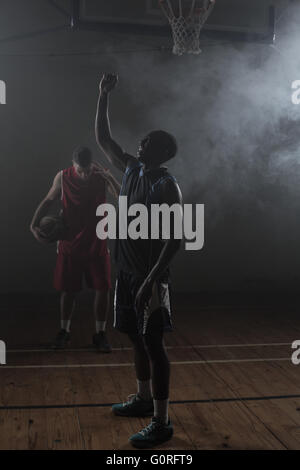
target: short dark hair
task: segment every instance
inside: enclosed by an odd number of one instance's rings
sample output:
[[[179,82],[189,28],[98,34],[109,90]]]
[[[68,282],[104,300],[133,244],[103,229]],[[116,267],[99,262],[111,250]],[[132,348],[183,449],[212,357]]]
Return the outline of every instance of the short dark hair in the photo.
[[[155,151],[161,158],[161,163],[169,160],[176,155],[178,149],[177,142],[174,136],[167,132],[162,130],[151,131],[148,135],[149,139],[150,137],[151,146]]]
[[[73,161],[83,168],[87,167],[91,164],[92,158],[92,153],[90,149],[86,147],[81,146],[76,148],[73,152]]]

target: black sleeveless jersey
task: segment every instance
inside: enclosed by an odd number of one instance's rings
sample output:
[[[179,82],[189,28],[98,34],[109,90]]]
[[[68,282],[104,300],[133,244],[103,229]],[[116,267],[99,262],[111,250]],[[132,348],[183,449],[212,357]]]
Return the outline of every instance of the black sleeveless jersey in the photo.
[[[148,210],[148,239],[132,239],[127,235],[127,239],[121,239],[117,237],[115,248],[115,258],[118,269],[129,273],[133,273],[138,276],[145,277],[150,271],[156,262],[166,241],[158,239],[151,240],[151,218],[150,216],[152,203],[164,203],[161,199],[161,184],[167,179],[171,179],[176,182],[175,178],[169,174],[165,167],[160,167],[155,169],[145,170],[142,163],[136,158],[129,156],[127,167],[123,177],[120,196],[127,196],[127,204],[128,208],[133,204],[144,204]],[[135,217],[127,216],[127,228],[130,223]],[[122,210],[119,204],[119,211]]]

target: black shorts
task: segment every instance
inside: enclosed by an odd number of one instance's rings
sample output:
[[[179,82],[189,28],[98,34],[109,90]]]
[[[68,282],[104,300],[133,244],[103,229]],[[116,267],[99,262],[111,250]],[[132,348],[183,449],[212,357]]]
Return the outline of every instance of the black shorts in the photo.
[[[114,301],[114,328],[119,330],[132,336],[140,335],[144,335],[154,329],[161,329],[164,331],[172,331],[171,308],[170,281],[168,277],[164,277],[155,283],[152,294],[144,310],[140,312],[136,312],[134,304],[137,293],[144,280],[144,278],[120,270],[116,281]]]

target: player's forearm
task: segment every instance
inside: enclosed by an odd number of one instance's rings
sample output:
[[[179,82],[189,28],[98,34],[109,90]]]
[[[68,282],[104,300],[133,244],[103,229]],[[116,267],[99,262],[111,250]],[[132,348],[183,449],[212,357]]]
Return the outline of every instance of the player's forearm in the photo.
[[[173,258],[180,248],[181,243],[181,239],[171,239],[173,240],[168,240],[165,244],[163,249],[156,263],[149,274],[147,278],[152,283],[161,277],[161,275],[165,272]]]
[[[53,201],[49,199],[44,199],[40,204],[36,210],[32,219],[30,226],[32,228],[34,228],[38,226],[40,221],[43,217],[45,215],[46,215],[49,208],[52,205]]]
[[[101,91],[99,97],[97,107],[96,119],[95,126],[96,139],[98,144],[101,148],[105,148],[105,145],[112,139],[109,120],[108,111],[109,101],[108,97],[108,93],[104,91]]]

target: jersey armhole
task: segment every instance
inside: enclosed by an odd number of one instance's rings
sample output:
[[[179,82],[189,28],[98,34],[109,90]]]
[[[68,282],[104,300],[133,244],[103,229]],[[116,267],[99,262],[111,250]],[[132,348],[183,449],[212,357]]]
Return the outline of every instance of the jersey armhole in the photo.
[[[125,158],[127,159],[125,172],[126,172],[134,168],[142,166],[142,165],[137,158],[129,154],[125,153]]]

